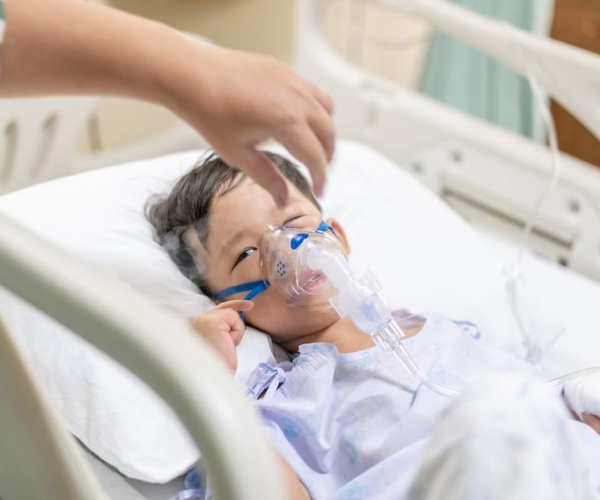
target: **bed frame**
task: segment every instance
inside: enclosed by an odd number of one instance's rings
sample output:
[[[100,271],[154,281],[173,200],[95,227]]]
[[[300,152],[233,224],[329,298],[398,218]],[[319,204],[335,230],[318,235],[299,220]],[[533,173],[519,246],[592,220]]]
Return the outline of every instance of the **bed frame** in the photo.
[[[512,239],[520,239],[535,203],[548,184],[552,170],[552,155],[548,148],[509,131],[458,111],[450,107],[353,65],[333,49],[324,36],[322,26],[324,2],[317,0],[300,1],[296,19],[295,66],[304,75],[335,97],[336,105],[335,117],[338,135],[371,145],[411,171],[470,221],[493,229]],[[563,43],[526,33],[505,23],[491,20],[440,0],[372,0],[396,12],[419,16],[436,28],[460,38],[510,66],[519,73],[533,75],[542,86],[585,124],[600,138],[600,57]],[[536,251],[587,276],[600,280],[600,169],[562,153],[562,174],[559,183],[542,206],[529,243]]]
[[[5,217],[0,217],[0,284],[60,321],[137,374],[172,406],[202,450],[217,498],[283,499],[281,484],[275,479],[273,456],[261,437],[254,414],[233,385],[223,367],[199,343],[190,341],[185,326],[164,312],[156,310],[140,296],[62,252]],[[300,71],[335,96],[339,135],[371,144],[413,172],[473,221],[490,222],[507,232],[519,229],[532,207],[531,201],[546,185],[551,157],[547,148],[453,110],[351,65],[334,52],[324,39],[320,29],[321,0],[298,0],[296,65]],[[4,326],[0,325],[0,395],[11,404],[0,404],[0,498],[91,499],[106,498],[43,393],[22,361],[9,333],[10,313],[3,308]],[[584,121],[597,136],[600,129],[599,101],[573,100],[570,96],[599,88],[600,58],[557,42],[538,38],[470,13],[441,0],[391,0],[383,3],[419,15],[440,29],[456,35],[525,71],[532,60],[535,74],[548,91]],[[535,227],[535,248],[588,275],[600,279],[600,174],[590,166],[563,154],[564,174]],[[58,124],[41,117],[37,122],[51,131],[50,138],[69,137],[56,133]],[[563,68],[573,90],[562,91]],[[20,127],[16,117],[11,122],[13,135]],[[171,333],[167,344],[162,333],[167,328]],[[510,42],[510,50],[501,50],[501,44]],[[76,141],[71,141],[71,151],[75,157]],[[177,367],[167,363],[177,357]]]

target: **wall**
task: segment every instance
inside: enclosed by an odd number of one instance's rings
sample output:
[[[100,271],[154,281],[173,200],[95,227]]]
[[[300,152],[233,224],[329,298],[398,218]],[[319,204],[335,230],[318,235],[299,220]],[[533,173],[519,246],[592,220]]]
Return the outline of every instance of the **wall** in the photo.
[[[202,35],[223,46],[268,54],[284,62],[290,62],[292,51],[293,18],[297,0],[96,0],[118,9],[160,21],[179,29]],[[333,46],[351,60],[404,85],[416,86],[429,35],[429,28],[422,23],[359,0],[323,0],[325,7],[324,27],[328,37]],[[97,125],[101,145],[105,148],[119,147],[168,128],[178,119],[164,109],[141,102],[111,98],[103,100],[99,110]]]
[[[288,63],[291,53],[291,43],[292,23],[295,0],[184,0],[178,1],[156,0],[100,0],[100,2],[119,9],[163,22],[178,29],[202,35],[226,47],[248,50],[270,55]],[[161,131],[173,124],[177,118],[164,109],[144,103],[130,100],[109,98],[102,101],[99,109],[97,126],[102,147],[109,148],[122,146],[144,137]],[[86,149],[90,146],[86,140]]]
[[[551,36],[557,39],[600,55],[600,2],[587,0],[555,0],[555,14],[552,26]],[[556,102],[552,100],[552,112],[556,125],[558,140],[561,150],[595,165],[600,167],[600,141],[572,115]]]
[[[384,7],[359,0],[330,0],[325,10],[324,27],[329,41],[343,56],[357,64],[398,83],[413,88],[417,86],[432,31],[427,24],[417,19],[403,15]]]

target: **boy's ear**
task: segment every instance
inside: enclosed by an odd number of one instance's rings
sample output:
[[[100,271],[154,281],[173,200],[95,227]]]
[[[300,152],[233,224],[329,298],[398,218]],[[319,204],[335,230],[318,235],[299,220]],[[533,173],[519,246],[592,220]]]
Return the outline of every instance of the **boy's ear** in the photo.
[[[340,223],[336,219],[330,218],[325,221],[333,228],[333,229],[342,246],[347,254],[350,254],[351,248],[344,230]]]

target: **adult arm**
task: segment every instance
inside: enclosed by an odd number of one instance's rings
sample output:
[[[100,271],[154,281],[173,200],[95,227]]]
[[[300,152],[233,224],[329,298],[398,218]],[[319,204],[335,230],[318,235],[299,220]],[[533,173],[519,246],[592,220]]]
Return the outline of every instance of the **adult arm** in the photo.
[[[316,193],[321,192],[326,176],[326,168],[334,152],[334,130],[331,118],[332,100],[316,87],[298,76],[289,68],[269,57],[219,48],[193,40],[162,24],[135,16],[98,4],[75,0],[8,0],[5,4],[6,31],[3,43],[0,88],[0,96],[24,96],[70,94],[114,95],[141,99],[166,106],[197,129],[227,162],[243,170],[271,192],[280,206],[287,201],[287,187],[283,177],[267,157],[256,150],[258,144],[273,137],[310,169]]]

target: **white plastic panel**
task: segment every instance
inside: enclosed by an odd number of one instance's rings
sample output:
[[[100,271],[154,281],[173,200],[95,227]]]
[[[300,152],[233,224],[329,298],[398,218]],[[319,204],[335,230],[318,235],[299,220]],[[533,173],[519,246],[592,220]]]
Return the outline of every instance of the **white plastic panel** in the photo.
[[[74,162],[82,136],[86,129],[86,125],[95,108],[98,99],[94,97],[51,97],[47,98],[12,98],[0,99],[0,193],[7,192],[45,180],[74,172]]]

